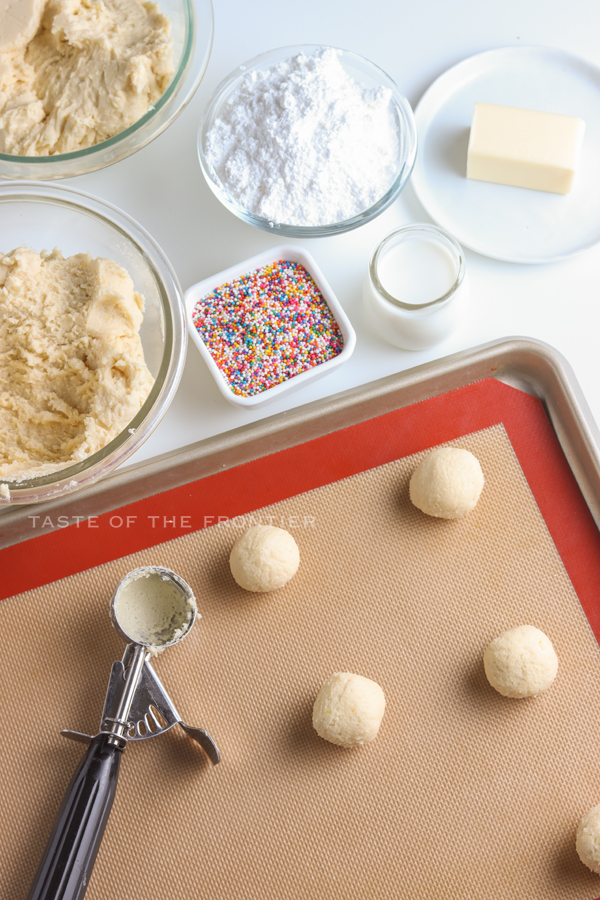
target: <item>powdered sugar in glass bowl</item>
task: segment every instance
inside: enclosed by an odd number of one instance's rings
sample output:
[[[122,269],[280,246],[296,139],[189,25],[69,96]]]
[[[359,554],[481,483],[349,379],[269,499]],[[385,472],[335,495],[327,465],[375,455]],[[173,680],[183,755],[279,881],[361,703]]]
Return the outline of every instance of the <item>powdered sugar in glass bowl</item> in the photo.
[[[205,112],[199,132],[198,148],[201,167],[210,189],[227,208],[245,222],[283,236],[305,238],[326,236],[351,230],[375,218],[393,202],[408,181],[416,158],[417,142],[413,111],[390,77],[371,62],[351,52],[328,47],[301,45],[272,50],[237,68],[220,84]]]

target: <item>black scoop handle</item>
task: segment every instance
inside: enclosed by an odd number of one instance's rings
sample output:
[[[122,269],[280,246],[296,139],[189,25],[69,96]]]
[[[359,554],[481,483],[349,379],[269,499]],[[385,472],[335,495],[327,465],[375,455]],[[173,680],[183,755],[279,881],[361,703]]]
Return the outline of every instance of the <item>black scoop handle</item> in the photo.
[[[26,900],[81,900],[84,896],[112,806],[116,789],[122,751],[108,741],[108,735],[100,735],[92,740],[69,785],[29,893]]]

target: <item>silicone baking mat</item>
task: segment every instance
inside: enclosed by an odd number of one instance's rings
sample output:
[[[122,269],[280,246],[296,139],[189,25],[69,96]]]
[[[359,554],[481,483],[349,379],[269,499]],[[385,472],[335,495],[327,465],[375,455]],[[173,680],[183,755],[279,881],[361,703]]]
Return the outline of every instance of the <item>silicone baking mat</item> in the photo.
[[[194,743],[176,731],[126,750],[115,804],[86,897],[90,900],[150,896],[155,900],[222,898],[439,898],[567,898],[592,900],[600,895],[599,879],[579,862],[574,847],[575,828],[583,812],[600,801],[600,653],[597,645],[600,539],[539,401],[490,379],[102,516],[44,533],[44,521],[35,522],[41,536],[0,553],[9,588],[20,583],[30,589],[0,604],[2,701],[0,744],[0,808],[5,826],[0,847],[0,879],[5,897],[24,899],[66,787],[83,749],[58,736],[60,727],[96,732],[111,663],[124,648],[108,621],[108,602],[118,578],[140,564],[163,564],[181,573],[193,586],[203,616],[188,639],[155,664],[184,719],[211,732],[224,758],[214,770]],[[478,507],[464,520],[449,522],[423,516],[408,500],[408,480],[424,449],[448,440],[477,454],[487,481]],[[371,677],[383,686],[388,704],[379,736],[370,746],[349,752],[320,740],[311,727],[312,702],[322,682],[333,672],[348,670]],[[536,700],[510,701],[488,686],[481,662],[486,643],[505,628],[529,621],[550,635],[561,663],[553,689]],[[301,549],[301,568],[286,588],[268,595],[249,595],[232,582],[228,554],[236,537],[253,521],[271,521],[293,532]]]

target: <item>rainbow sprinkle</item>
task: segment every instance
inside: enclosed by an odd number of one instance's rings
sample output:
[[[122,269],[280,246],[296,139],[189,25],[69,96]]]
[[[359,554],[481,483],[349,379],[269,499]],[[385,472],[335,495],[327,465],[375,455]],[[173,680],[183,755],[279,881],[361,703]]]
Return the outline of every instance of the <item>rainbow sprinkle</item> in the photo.
[[[227,380],[234,394],[245,397],[254,396],[338,355],[343,350],[343,338],[336,320],[308,271],[298,262],[279,260],[215,289],[196,303],[192,317],[195,326],[216,364]]]

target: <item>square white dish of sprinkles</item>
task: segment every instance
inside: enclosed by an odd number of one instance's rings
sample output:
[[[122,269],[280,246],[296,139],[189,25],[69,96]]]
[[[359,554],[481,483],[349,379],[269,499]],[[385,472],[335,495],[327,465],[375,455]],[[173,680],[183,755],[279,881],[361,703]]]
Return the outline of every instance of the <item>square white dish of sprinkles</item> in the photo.
[[[310,257],[296,248],[291,253],[279,252],[293,249],[282,247],[273,250],[267,260],[263,254],[223,273],[193,287],[186,294],[186,305],[193,329],[192,335],[222,391],[225,382],[228,399],[245,405],[265,399],[289,384],[290,380],[316,373],[315,369],[325,366],[325,371],[352,352],[355,340],[354,332],[343,311],[321,277],[314,278],[316,265]]]

